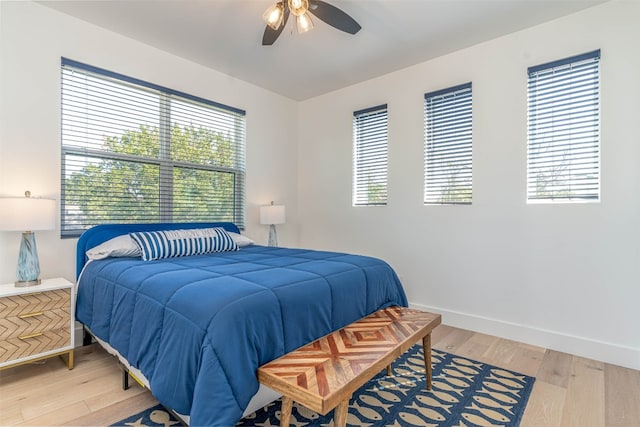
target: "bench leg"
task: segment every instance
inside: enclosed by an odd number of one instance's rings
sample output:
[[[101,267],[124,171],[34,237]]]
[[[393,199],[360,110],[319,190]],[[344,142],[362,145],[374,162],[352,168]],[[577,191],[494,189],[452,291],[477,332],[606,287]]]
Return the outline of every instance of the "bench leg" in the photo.
[[[431,351],[431,334],[427,334],[423,339],[423,347],[424,359],[426,375],[426,382],[427,390],[432,390],[432,374]]]
[[[393,375],[392,373],[391,364],[390,364],[386,366],[388,367],[386,369],[387,373],[387,376],[391,376]]]
[[[350,397],[337,404],[339,405],[334,409],[334,427],[346,427],[346,422]]]
[[[280,425],[282,427],[289,427],[292,409],[293,401],[291,398],[284,396],[282,398]]]

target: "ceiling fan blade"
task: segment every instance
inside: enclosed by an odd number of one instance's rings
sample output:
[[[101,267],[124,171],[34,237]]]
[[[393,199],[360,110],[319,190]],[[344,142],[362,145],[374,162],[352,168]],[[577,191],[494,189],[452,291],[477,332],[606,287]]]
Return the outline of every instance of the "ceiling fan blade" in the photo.
[[[271,27],[267,25],[264,32],[262,40],[262,46],[268,46],[273,45],[282,32],[286,25],[289,17],[289,11],[286,7],[284,13],[283,21],[280,27],[276,30],[272,29]]]
[[[333,27],[350,34],[356,34],[362,27],[350,16],[340,9],[330,4],[320,0],[309,0],[310,6],[308,10],[321,20]]]

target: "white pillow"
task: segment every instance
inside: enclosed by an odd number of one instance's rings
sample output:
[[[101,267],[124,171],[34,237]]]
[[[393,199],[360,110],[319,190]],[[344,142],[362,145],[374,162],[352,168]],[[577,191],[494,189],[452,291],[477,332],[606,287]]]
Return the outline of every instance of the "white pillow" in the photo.
[[[127,234],[125,234],[111,239],[101,244],[86,251],[87,257],[92,260],[103,259],[109,257],[141,257],[141,250],[132,238]]]
[[[228,233],[232,238],[234,240],[238,247],[243,247],[254,244],[256,243],[251,239],[247,237],[237,233],[232,232],[228,232]]]

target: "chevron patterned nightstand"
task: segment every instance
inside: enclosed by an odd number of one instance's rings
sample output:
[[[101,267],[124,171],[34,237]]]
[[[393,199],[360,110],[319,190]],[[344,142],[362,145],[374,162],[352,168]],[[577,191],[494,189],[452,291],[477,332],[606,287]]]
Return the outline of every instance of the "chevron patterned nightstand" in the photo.
[[[43,280],[40,285],[22,288],[16,287],[12,284],[0,285],[0,370],[19,365],[29,363],[54,356],[67,354],[68,369],[73,369],[73,359],[74,337],[73,331],[74,319],[75,298],[74,285],[70,282],[61,278]]]

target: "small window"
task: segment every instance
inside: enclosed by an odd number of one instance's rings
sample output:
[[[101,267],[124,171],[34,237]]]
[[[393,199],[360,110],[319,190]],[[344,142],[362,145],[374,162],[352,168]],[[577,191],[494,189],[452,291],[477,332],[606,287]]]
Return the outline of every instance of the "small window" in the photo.
[[[425,137],[424,154],[424,204],[472,204],[472,87],[471,83],[465,84],[425,94],[424,115]]]
[[[104,223],[149,222],[189,222],[232,221],[242,228],[244,224],[245,140],[245,112],[241,110],[63,58],[62,63],[62,160],[61,233],[63,237],[77,236],[91,226]]]
[[[528,68],[528,135],[527,194],[528,202],[569,202],[598,201],[600,196],[600,100],[599,77],[600,50],[537,66]]]
[[[353,173],[353,206],[387,205],[387,199],[388,124],[387,115],[387,104],[382,105],[354,112],[353,128],[354,136]]]

